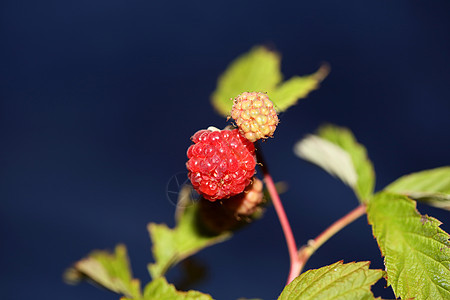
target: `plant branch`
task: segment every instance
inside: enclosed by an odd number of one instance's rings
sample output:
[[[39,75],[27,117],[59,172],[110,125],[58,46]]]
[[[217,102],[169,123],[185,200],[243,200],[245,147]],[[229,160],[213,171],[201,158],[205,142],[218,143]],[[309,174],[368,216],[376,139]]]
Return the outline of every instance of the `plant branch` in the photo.
[[[298,251],[293,233],[280,198],[261,151],[259,145],[255,143],[257,160],[261,165],[265,183],[273,203],[284,233],[290,257],[290,271],[288,276],[287,285],[300,274],[308,260],[315,252],[319,248],[329,239],[342,229],[366,213],[366,204],[361,204],[357,207],[331,225],[316,238],[308,241],[307,245],[302,246]]]
[[[301,265],[297,251],[297,246],[292,231],[290,224],[272,178],[270,174],[266,163],[262,155],[259,145],[255,144],[257,148],[256,154],[258,162],[261,164],[261,168],[264,176],[264,180],[279,219],[286,241],[289,253],[290,259],[290,271],[288,276],[287,285],[295,278],[300,274]]]
[[[346,226],[354,221],[366,213],[366,204],[360,204],[360,205],[341,218],[335,222],[313,240],[309,240],[307,245],[305,245],[299,250],[298,255],[300,265],[299,274],[302,271],[306,263],[311,256],[319,248],[330,238]]]

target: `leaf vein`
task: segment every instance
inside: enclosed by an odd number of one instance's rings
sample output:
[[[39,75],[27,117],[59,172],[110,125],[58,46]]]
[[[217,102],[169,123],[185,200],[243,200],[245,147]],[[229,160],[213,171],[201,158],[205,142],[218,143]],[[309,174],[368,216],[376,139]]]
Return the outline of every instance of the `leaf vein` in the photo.
[[[310,296],[311,297],[316,295],[322,291],[323,291],[328,287],[336,282],[341,280],[362,269],[365,269],[363,268],[367,265],[362,265],[345,275],[332,280],[332,281],[320,289]],[[329,272],[322,274],[319,278],[328,273]],[[341,272],[343,271],[342,269]],[[313,299],[312,297],[311,299]]]

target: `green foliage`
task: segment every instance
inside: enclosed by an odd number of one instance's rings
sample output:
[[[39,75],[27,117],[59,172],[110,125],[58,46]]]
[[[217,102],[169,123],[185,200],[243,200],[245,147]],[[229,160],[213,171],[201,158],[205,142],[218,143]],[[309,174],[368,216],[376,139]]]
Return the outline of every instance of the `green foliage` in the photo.
[[[361,202],[367,202],[370,198],[373,192],[375,181],[375,175],[373,167],[367,155],[366,149],[360,144],[356,140],[350,130],[332,125],[328,125],[320,127],[317,135],[310,135],[297,143],[294,149],[295,153],[300,157],[313,163],[318,165],[331,174],[339,178],[353,189],[355,193]]]
[[[225,116],[229,115],[233,103],[231,99],[245,91],[261,91],[266,92],[276,86],[282,79],[282,75],[280,71],[280,65],[281,59],[278,53],[271,51],[264,47],[255,47],[250,52],[246,53],[239,57],[230,64],[225,72],[219,77],[216,90],[212,93],[212,103],[218,112]]]
[[[373,233],[376,238],[382,253],[385,258],[385,263],[387,274],[387,281],[392,287],[396,296],[405,299],[450,299],[450,248],[449,235],[438,226],[442,223],[431,217],[419,213],[416,209],[416,202],[402,195],[380,192],[374,196],[367,209],[369,222],[373,227]]]
[[[161,277],[154,280],[147,285],[144,290],[144,294],[142,300],[196,300],[211,300],[213,299],[210,295],[201,293],[202,292],[194,291],[183,292],[177,291],[173,285],[168,283],[164,277]],[[121,298],[121,300],[131,300],[133,299],[127,298]]]
[[[323,267],[315,270],[310,270],[302,274],[295,279],[288,285],[284,289],[278,299],[281,300],[289,300],[300,299],[305,300],[309,299],[313,300],[324,299],[362,299],[375,299],[370,289],[372,285],[382,277],[383,272],[380,270],[373,270],[369,269],[370,262],[361,262],[344,264],[340,261],[328,266]]]
[[[73,284],[77,283],[85,277],[87,277],[102,286],[114,292],[122,294],[136,299],[140,299],[141,295],[140,283],[138,279],[133,279],[126,248],[124,245],[117,245],[114,254],[106,251],[93,251],[88,257],[81,260],[74,264],[72,268],[66,271],[65,276],[66,281]]]
[[[156,263],[149,265],[149,270],[154,280],[146,286],[142,296],[139,280],[133,279],[125,245],[118,245],[113,254],[106,251],[94,251],[87,257],[74,264],[65,274],[66,281],[74,284],[84,279],[89,279],[114,292],[125,295],[120,299],[125,300],[133,299],[139,300],[167,299],[182,300],[210,300],[211,296],[195,291],[183,292],[178,292],[173,285],[168,284],[163,276],[167,269],[188,256],[193,254],[204,248],[229,238],[232,234],[228,233],[214,236],[205,233],[199,222],[198,213],[198,203],[194,203],[191,197],[191,187],[186,186],[180,191],[179,208],[176,215],[177,225],[173,230],[164,225],[149,224],[149,229],[153,243],[153,251]]]
[[[295,153],[301,157],[321,167],[353,188],[359,199],[364,202],[369,202],[368,211],[369,220],[373,227],[373,231],[385,260],[388,282],[393,288],[396,295],[405,299],[413,297],[417,299],[450,299],[450,246],[448,234],[439,228],[440,222],[433,218],[420,215],[415,208],[416,203],[408,197],[440,207],[449,209],[450,203],[450,167],[444,167],[412,174],[402,177],[387,187],[386,191],[397,193],[395,194],[384,192],[372,196],[375,180],[372,164],[367,157],[366,149],[359,144],[349,130],[329,125],[319,129],[318,135],[311,135],[298,142],[295,148]]]
[[[409,196],[411,198],[417,201],[423,202],[443,209],[450,210],[450,166],[442,167],[410,174],[402,177],[386,187],[385,190]]]
[[[183,202],[184,209],[178,212],[177,224],[172,230],[164,224],[149,223],[148,228],[153,245],[152,250],[155,261],[155,263],[149,265],[149,271],[153,279],[163,276],[169,268],[187,257],[192,255],[204,248],[226,240],[231,237],[231,233],[223,233],[219,235],[212,235],[205,230],[199,221],[198,214],[198,203],[193,202],[189,197],[189,202]],[[180,199],[185,199],[191,195],[191,186],[185,186],[180,193]]]
[[[304,76],[294,76],[288,80],[282,83],[273,90],[269,90],[268,94],[270,99],[276,104],[277,111],[281,112],[286,110],[290,107],[296,104],[298,100],[307,97],[309,93],[318,88],[319,87],[319,83],[325,79],[329,72],[329,65],[322,65],[316,72],[310,75]]]
[[[281,57],[277,52],[271,51],[265,47],[259,46],[244,54],[232,62],[218,80],[217,87],[211,96],[212,104],[219,113],[226,116],[230,113],[234,98],[243,92],[267,92],[279,112],[283,111],[296,103],[298,99],[306,97],[310,92],[318,88],[319,84],[328,74],[329,70],[328,66],[323,66],[314,74],[302,77],[295,76],[285,82],[281,82],[283,77],[280,69]]]

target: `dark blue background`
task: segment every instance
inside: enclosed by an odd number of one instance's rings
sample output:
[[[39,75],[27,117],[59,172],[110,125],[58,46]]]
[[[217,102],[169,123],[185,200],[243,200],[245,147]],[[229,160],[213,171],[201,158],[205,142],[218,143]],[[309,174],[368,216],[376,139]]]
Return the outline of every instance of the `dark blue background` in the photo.
[[[152,261],[146,226],[149,221],[173,223],[174,206],[166,199],[166,185],[173,175],[184,170],[190,134],[209,125],[224,127],[226,120],[215,114],[208,101],[218,76],[232,59],[258,44],[272,45],[283,54],[282,70],[286,77],[314,72],[322,60],[331,63],[332,71],[319,90],[282,115],[275,138],[263,144],[275,181],[287,181],[291,188],[282,197],[299,245],[315,236],[332,222],[358,204],[350,189],[317,168],[295,157],[291,149],[295,142],[325,121],[349,127],[367,148],[376,168],[378,189],[406,173],[449,164],[450,142],[450,4],[446,1],[278,1],[123,1],[118,0],[44,1],[6,1],[1,2],[0,85],[0,173],[0,280],[2,299],[116,299],[120,297],[85,284],[73,287],[62,283],[62,273],[66,267],[95,248],[113,248],[116,243],[124,242],[128,247],[135,275],[147,283],[146,264]],[[275,299],[282,289],[288,272],[288,253],[274,210],[270,207],[264,219],[237,233],[233,240],[201,252],[197,258],[210,267],[208,279],[191,287],[211,294],[218,299],[234,299],[240,296]],[[307,268],[317,268],[336,261],[371,260],[374,268],[384,267],[365,217],[361,218],[324,245],[309,261]],[[420,210],[448,222],[449,212],[419,205]],[[375,294],[393,297],[379,282]],[[179,274],[176,270],[167,274],[170,281],[177,281]],[[448,231],[449,223],[441,226]]]

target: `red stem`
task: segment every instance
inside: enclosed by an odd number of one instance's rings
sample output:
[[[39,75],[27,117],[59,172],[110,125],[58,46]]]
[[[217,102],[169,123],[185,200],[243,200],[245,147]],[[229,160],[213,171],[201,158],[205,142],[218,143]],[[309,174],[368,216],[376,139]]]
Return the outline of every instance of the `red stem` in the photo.
[[[290,224],[287,217],[280,198],[277,192],[273,181],[269,173],[264,174],[264,180],[276,211],[284,233],[289,253],[290,259],[290,270],[289,275],[287,281],[287,285],[300,274],[301,264],[297,252],[297,247],[291,228]]]
[[[289,253],[290,259],[290,270],[289,275],[287,281],[287,285],[300,274],[301,265],[297,251],[297,247],[293,233],[289,222],[280,198],[279,196],[272,178],[269,172],[261,152],[257,144],[257,150],[256,154],[259,163],[261,163],[261,168],[263,172],[264,176],[264,180],[267,188],[270,195],[281,225],[286,241]]]

